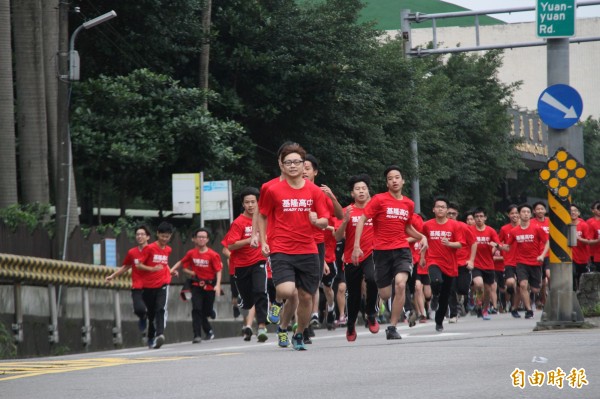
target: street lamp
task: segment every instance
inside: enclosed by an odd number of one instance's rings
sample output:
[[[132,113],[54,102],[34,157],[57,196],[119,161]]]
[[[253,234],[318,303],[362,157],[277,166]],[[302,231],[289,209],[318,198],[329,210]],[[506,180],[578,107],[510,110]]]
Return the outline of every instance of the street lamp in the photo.
[[[74,48],[75,41],[77,36],[81,30],[85,29],[89,29],[116,17],[117,16],[116,11],[113,10],[86,22],[79,26],[73,33],[70,40],[69,51],[69,73],[68,77],[70,81],[78,81],[80,78],[80,60],[78,52]]]

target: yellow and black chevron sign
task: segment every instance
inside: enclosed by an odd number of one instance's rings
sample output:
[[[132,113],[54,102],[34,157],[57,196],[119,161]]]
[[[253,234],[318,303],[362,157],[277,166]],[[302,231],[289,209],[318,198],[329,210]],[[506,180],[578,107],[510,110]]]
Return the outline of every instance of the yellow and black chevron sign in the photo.
[[[550,224],[550,251],[549,255],[550,263],[570,263],[572,260],[572,251],[568,244],[568,232],[571,221],[570,212],[570,199],[562,199],[556,196],[550,191],[548,191],[549,218]]]

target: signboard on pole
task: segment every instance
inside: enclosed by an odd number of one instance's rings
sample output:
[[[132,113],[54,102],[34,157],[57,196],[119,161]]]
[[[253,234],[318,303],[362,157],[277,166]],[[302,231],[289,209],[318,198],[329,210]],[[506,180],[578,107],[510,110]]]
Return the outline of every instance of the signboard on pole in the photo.
[[[200,213],[200,173],[190,173],[186,174],[172,174],[172,199],[173,213],[187,213],[196,214]]]
[[[563,84],[556,84],[545,89],[541,94],[538,100],[538,112],[541,119],[550,127],[556,129],[566,129],[573,125],[578,121],[582,114],[583,108],[583,102],[581,97],[577,91],[570,86]]]
[[[232,195],[231,191],[231,181],[227,180],[223,181],[204,181],[202,187],[202,220],[220,220],[227,219],[232,220],[232,204],[231,199]]]
[[[536,7],[536,35],[541,38],[560,38],[571,37],[575,35],[575,19],[576,9],[575,0],[537,0]]]

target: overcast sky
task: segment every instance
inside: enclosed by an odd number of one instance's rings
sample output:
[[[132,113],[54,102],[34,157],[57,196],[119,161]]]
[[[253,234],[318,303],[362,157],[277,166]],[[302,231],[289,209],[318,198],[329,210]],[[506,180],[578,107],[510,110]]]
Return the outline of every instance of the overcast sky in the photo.
[[[536,0],[444,0],[445,2],[455,4],[464,8],[474,10],[489,10],[510,8],[532,6],[533,8],[536,4]],[[535,20],[535,12],[531,11],[532,12],[521,12],[510,14],[497,14],[491,16],[495,18],[507,22],[531,22]],[[600,5],[593,6],[578,7],[576,13],[576,18],[596,17],[600,17]]]

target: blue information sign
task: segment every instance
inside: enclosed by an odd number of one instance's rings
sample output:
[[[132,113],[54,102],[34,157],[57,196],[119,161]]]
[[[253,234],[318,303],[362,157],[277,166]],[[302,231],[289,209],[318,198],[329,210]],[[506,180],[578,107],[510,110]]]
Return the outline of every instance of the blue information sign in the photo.
[[[578,92],[573,88],[564,84],[556,84],[545,89],[541,94],[538,100],[538,113],[541,119],[550,127],[556,129],[565,129],[575,124],[582,115],[583,105],[582,99]]]

